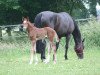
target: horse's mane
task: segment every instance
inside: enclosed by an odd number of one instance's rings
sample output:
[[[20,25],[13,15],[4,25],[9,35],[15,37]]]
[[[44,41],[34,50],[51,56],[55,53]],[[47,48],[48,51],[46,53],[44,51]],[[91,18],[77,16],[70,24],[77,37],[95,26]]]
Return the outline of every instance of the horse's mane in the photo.
[[[75,28],[74,31],[72,32],[73,38],[74,38],[75,44],[77,44],[78,42],[81,42],[81,34],[78,25],[76,24],[75,20],[73,20],[74,21],[74,26],[75,26]],[[77,41],[79,41],[77,42]]]

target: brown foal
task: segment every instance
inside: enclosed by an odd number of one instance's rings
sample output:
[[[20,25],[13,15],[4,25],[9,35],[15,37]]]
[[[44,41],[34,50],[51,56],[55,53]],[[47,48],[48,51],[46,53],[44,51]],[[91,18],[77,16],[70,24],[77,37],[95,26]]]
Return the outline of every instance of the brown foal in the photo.
[[[31,56],[30,60],[30,64],[32,64],[33,60],[33,56],[35,55],[35,63],[37,64],[38,61],[36,53],[36,41],[42,39],[43,40],[47,37],[48,38],[48,42],[46,43],[50,44],[48,46],[48,54],[47,59],[43,62],[48,63],[50,61],[50,57],[51,47],[53,49],[54,55],[54,63],[56,63],[56,43],[54,42],[59,42],[59,39],[55,31],[54,29],[53,31],[53,29],[49,27],[39,28],[35,27],[34,24],[33,24],[30,22],[28,17],[26,18],[21,19],[23,20],[23,28],[27,29],[28,33],[28,35],[32,43]]]

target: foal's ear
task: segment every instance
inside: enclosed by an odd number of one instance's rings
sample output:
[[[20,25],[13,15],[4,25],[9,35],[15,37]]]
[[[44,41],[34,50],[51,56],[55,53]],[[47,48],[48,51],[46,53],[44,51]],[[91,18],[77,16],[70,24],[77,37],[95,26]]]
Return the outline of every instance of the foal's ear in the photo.
[[[29,21],[29,17],[28,16],[26,17],[27,21]]]
[[[85,40],[85,38],[83,38],[82,42],[86,41]]]
[[[23,22],[26,18],[27,21],[29,21],[29,17],[27,16],[23,17],[22,16],[22,20]]]
[[[22,17],[22,22],[24,19],[24,17]]]

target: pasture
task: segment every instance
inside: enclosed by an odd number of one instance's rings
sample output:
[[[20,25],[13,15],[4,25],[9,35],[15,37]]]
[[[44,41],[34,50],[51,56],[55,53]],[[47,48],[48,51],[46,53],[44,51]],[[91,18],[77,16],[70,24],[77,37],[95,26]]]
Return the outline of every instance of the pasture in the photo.
[[[77,59],[76,53],[74,51],[74,46],[73,37],[71,37],[70,44],[68,52],[68,60],[64,60],[64,52],[65,38],[62,38],[61,43],[60,41],[60,46],[57,53],[57,64],[53,64],[52,57],[51,58],[50,63],[46,64],[42,62],[41,63],[40,54],[38,54],[39,63],[36,65],[34,65],[34,63],[31,65],[29,65],[30,51],[29,51],[31,47],[30,40],[29,42],[28,38],[22,38],[18,40],[18,39],[12,42],[5,41],[1,41],[0,44],[0,75],[66,75],[64,74],[71,75],[99,75],[100,73],[100,37],[100,26],[98,22],[94,21],[89,21],[89,22],[83,25],[80,25],[80,27],[82,35],[83,36],[85,37],[85,44],[84,55],[84,59],[81,60]],[[51,54],[52,56],[52,53]]]

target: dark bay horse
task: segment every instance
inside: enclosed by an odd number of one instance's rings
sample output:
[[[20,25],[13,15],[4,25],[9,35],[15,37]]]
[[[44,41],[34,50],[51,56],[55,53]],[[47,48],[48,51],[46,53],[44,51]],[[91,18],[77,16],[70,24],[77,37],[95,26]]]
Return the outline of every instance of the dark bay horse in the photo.
[[[35,63],[37,63],[38,59],[37,61],[36,50],[36,41],[39,40],[45,40],[45,38],[48,38],[48,42],[46,43],[50,43],[48,45],[48,58],[43,62],[48,63],[50,61],[50,57],[51,49],[52,47],[54,54],[53,52],[54,56],[54,63],[56,63],[56,43],[54,42],[59,42],[59,39],[55,30],[49,27],[39,28],[35,27],[34,24],[33,24],[30,22],[28,17],[25,17],[21,20],[23,20],[23,28],[27,29],[29,38],[30,38],[32,44],[31,55],[30,63],[31,65],[33,61],[33,57],[35,54]]]
[[[69,43],[69,41],[72,33],[75,42],[75,46],[74,49],[79,59],[82,59],[83,58],[83,54],[84,44],[83,45],[84,40],[82,40],[81,34],[78,26],[69,14],[65,12],[56,13],[51,11],[44,11],[36,15],[34,22],[36,24],[34,25],[40,28],[45,27],[49,27],[53,28],[57,33],[60,40],[62,36],[63,37],[66,37],[66,42],[65,49],[66,47],[65,54],[65,59],[68,59],[67,54]],[[44,59],[45,57],[45,43],[42,43],[40,40],[39,42],[38,40],[37,45],[38,50],[41,50],[41,59]],[[59,43],[56,44],[58,50]]]

